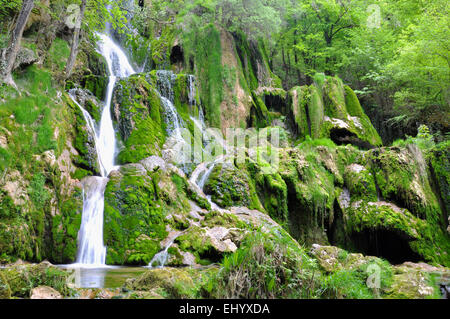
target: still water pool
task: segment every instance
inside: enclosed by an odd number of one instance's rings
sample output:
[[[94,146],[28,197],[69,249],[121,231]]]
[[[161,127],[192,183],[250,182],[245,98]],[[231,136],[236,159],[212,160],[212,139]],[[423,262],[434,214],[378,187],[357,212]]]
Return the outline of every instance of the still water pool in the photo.
[[[92,267],[79,267],[75,265],[58,265],[61,269],[73,270],[73,271],[70,277],[71,282],[78,288],[113,288],[122,287],[126,280],[130,278],[135,278],[145,272],[146,268],[142,267],[122,267],[116,266]]]

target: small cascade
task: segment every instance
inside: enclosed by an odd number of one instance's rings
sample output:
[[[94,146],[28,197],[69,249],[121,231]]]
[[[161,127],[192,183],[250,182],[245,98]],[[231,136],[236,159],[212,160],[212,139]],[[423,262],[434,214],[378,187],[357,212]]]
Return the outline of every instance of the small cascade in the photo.
[[[171,241],[165,248],[165,249],[158,253],[154,255],[148,266],[150,268],[163,268],[167,262],[169,256],[168,251],[168,250],[172,245],[174,241]],[[157,265],[156,267],[152,265]]]
[[[193,106],[196,105],[196,93],[195,80],[195,76],[191,75],[188,75],[188,97],[189,105]]]
[[[176,79],[176,75],[171,71],[163,70],[159,70],[156,72],[157,76],[157,86],[159,91],[162,96],[168,99],[173,103],[174,102],[174,98],[173,83]]]
[[[157,70],[157,85],[160,96],[162,102],[164,107],[167,127],[167,132],[169,136],[175,135],[177,140],[182,140],[181,133],[181,129],[185,126],[179,115],[174,105],[174,98],[173,83],[176,79],[176,75],[171,71],[161,70]]]
[[[198,182],[197,184],[203,191],[204,186],[206,182],[213,170],[216,164],[215,162],[209,164],[209,168],[205,171],[201,178]],[[204,166],[207,167],[208,165]]]
[[[180,119],[177,111],[172,102],[167,98],[163,96],[161,96],[161,100],[164,106],[167,126],[167,132],[169,136],[170,136],[174,135],[177,139],[178,140],[182,140],[181,129],[183,125]]]
[[[147,267],[152,268],[163,268],[167,262],[168,260],[169,255],[168,251],[169,249],[173,244],[176,238],[182,234],[182,232],[177,232],[173,234],[172,235],[172,236],[169,235],[168,239],[170,239],[168,243],[163,250],[154,255],[152,259],[149,263]]]

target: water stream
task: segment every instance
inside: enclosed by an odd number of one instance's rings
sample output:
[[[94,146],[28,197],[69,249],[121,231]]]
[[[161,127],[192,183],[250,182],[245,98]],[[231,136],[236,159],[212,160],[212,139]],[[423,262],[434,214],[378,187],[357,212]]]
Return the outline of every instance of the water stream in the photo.
[[[90,130],[94,137],[98,160],[100,168],[101,177],[90,177],[83,180],[83,207],[82,220],[78,236],[78,249],[76,262],[74,266],[87,267],[101,267],[106,265],[106,248],[103,243],[103,224],[104,202],[104,193],[108,178],[109,173],[118,168],[115,164],[116,146],[115,130],[114,129],[111,114],[111,104],[113,93],[117,78],[127,77],[135,73],[122,49],[112,40],[111,35],[103,34],[98,34],[100,39],[98,43],[98,52],[106,59],[109,72],[109,81],[103,110],[97,132],[93,119],[86,110],[85,110],[77,103],[81,110]]]

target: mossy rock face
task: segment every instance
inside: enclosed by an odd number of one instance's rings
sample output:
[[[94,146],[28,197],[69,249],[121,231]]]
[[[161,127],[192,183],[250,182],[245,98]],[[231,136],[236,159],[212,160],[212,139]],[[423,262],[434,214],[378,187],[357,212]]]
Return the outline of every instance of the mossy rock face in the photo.
[[[154,86],[147,82],[144,75],[134,75],[129,78],[120,80],[115,89],[112,110],[114,119],[124,146],[118,156],[119,163],[134,163],[147,157],[153,155],[160,155],[161,149],[165,139],[165,124],[161,115],[162,111],[161,100]]]
[[[106,91],[108,83],[108,77],[104,76],[94,75],[87,75],[82,79],[81,83],[83,88],[89,90],[95,96],[100,100],[104,100],[106,95]]]
[[[256,191],[261,202],[264,208],[271,217],[275,219],[280,221],[284,221],[288,220],[288,200],[287,195],[288,193],[286,184],[282,178],[280,174],[262,174],[260,173],[255,176]]]
[[[83,203],[82,187],[78,187],[70,196],[61,201],[59,208],[60,214],[56,215],[52,218],[52,236],[51,261],[57,263],[70,263],[75,261],[77,252],[77,244],[78,232],[80,228],[82,215]]]
[[[344,85],[341,79],[334,77],[322,77],[324,78],[310,86],[295,87],[289,91],[288,105],[286,107],[286,114],[289,119],[289,123],[298,137],[303,139],[308,135],[314,138],[331,138],[336,144],[352,144],[366,149],[382,145],[381,139],[362,108],[356,95],[350,87]]]
[[[318,261],[323,270],[327,272],[335,272],[344,269],[349,270],[356,269],[367,262],[378,258],[369,256],[365,256],[359,253],[350,253],[338,247],[332,246],[324,246],[313,244],[311,250],[311,255],[315,257]]]
[[[430,165],[431,175],[432,179],[435,180],[437,192],[440,194],[440,198],[442,202],[443,209],[447,212],[447,216],[449,216],[450,210],[450,142],[443,142],[438,144],[431,149],[427,155],[427,161]],[[448,230],[450,233],[450,222]]]
[[[291,116],[290,117],[291,125],[294,129],[295,134],[303,137],[311,134],[308,122],[309,114],[307,114],[306,106],[307,98],[309,92],[308,87],[304,86],[302,87],[296,87],[292,88],[289,92],[287,106],[291,108],[287,114]]]
[[[428,218],[430,214],[440,214],[440,211],[437,199],[429,183],[429,175],[426,162],[422,153],[418,147],[414,145],[409,145],[405,148],[399,148],[395,147],[373,150],[368,153],[369,157],[368,162],[370,169],[374,174],[375,179],[381,194],[382,198],[392,201],[402,207],[408,208],[411,212],[423,219]],[[439,219],[439,215],[435,217]]]
[[[405,261],[419,261],[423,260],[441,264],[448,265],[449,261],[447,250],[449,246],[444,232],[431,220],[423,220],[415,216],[408,210],[397,206],[391,203],[379,201],[371,202],[367,198],[361,199],[345,195],[345,189],[339,197],[338,202],[343,213],[341,229],[334,228],[332,236],[334,243],[355,251],[359,251],[369,254],[381,256],[396,264]],[[340,232],[344,235],[335,234]]]
[[[100,169],[95,142],[95,136],[96,132],[88,125],[82,111],[79,106],[74,103],[69,97],[65,97],[75,116],[75,130],[74,147],[79,152],[75,159],[75,165],[83,169],[92,172],[90,173],[100,175]],[[71,93],[79,104],[88,112],[96,123],[100,123],[101,113],[103,106],[100,101],[86,90],[75,89],[70,91]]]
[[[107,248],[107,264],[114,264],[121,265],[126,264],[147,265],[151,260],[162,248],[161,243],[168,235],[168,229],[175,229],[184,230],[189,227],[190,223],[187,218],[191,208],[190,200],[196,200],[184,175],[180,170],[173,166],[164,162],[161,158],[151,157],[138,163],[124,165],[117,171],[112,171],[105,192],[104,229],[104,243]]]
[[[344,175],[345,184],[348,188],[350,192],[351,196],[355,198],[362,197],[366,200],[377,201],[377,192],[375,184],[374,178],[370,172],[363,166],[358,164],[352,164],[346,167]]]
[[[24,219],[18,218],[5,220],[0,221],[0,247],[3,257],[9,256],[13,257],[12,259],[20,258],[26,260],[33,260],[35,253],[36,242],[33,237],[33,230]]]
[[[448,284],[450,280],[450,271],[448,268],[436,267],[423,263],[416,264],[407,262],[394,268],[393,285],[385,290],[385,298],[392,299],[442,299],[439,284]]]
[[[227,208],[233,206],[249,206],[251,201],[250,196],[249,176],[246,172],[237,168],[232,163],[225,163],[223,164],[219,164],[215,166],[210,175],[208,180],[205,185],[205,193],[211,196],[212,200],[223,208]]]
[[[7,281],[5,277],[1,271],[0,272],[0,299],[10,299],[11,297],[11,290]]]
[[[29,264],[15,265],[0,269],[0,278],[3,278],[9,287],[11,296],[14,297],[29,298],[32,289],[41,285],[46,285],[56,290],[64,296],[68,296],[72,293],[71,288],[67,285],[69,276],[69,272],[57,268],[46,262],[43,262],[39,264]]]
[[[334,175],[327,170],[322,164],[321,156],[315,152],[304,154],[299,149],[292,149],[281,153],[279,173],[287,186],[287,193],[288,217],[290,232],[297,240],[304,240],[309,243],[323,243],[327,242],[325,231],[325,220],[329,220],[332,215],[334,198]]]
[[[118,171],[112,172],[105,191],[104,232],[104,242],[107,247],[107,264],[148,264],[153,256],[160,250],[160,240],[164,239],[167,234],[165,229],[163,204],[159,199],[158,192],[159,192],[157,176],[150,176],[143,166],[139,164],[129,164],[124,166]]]

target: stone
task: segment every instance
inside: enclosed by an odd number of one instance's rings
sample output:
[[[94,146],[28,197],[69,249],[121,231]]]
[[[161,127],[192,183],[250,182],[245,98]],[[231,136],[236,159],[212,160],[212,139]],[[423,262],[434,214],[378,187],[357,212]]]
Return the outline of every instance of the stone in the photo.
[[[52,288],[47,286],[40,286],[31,290],[31,295],[30,299],[62,299],[62,295],[59,292]]]
[[[33,50],[27,48],[21,47],[14,63],[13,70],[19,69],[20,68],[24,68],[33,64],[37,62],[38,58],[36,54],[35,54]]]

